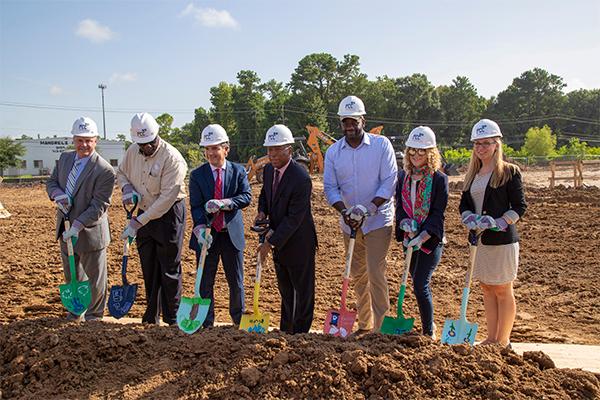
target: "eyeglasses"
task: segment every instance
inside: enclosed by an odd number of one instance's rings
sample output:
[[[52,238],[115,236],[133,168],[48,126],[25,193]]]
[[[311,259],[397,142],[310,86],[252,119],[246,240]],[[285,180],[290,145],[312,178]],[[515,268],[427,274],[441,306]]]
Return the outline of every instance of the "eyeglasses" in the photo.
[[[479,146],[487,148],[488,147],[498,142],[494,141],[488,141],[486,142],[474,142],[474,147],[478,147]]]
[[[424,155],[428,152],[427,151],[426,149],[421,149],[409,148],[408,150],[408,154],[411,155],[416,155],[416,154],[420,155]]]

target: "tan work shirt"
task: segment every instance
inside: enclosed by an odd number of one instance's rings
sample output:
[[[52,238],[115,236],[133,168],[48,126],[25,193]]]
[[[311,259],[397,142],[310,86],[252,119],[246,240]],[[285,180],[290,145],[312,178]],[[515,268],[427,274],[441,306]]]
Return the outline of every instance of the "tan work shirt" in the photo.
[[[167,212],[176,201],[186,197],[185,177],[187,172],[187,164],[178,150],[161,138],[156,152],[151,156],[147,157],[139,152],[139,146],[135,143],[131,144],[117,170],[117,181],[121,189],[130,183],[141,196],[139,207],[145,212],[136,219],[145,226],[150,220],[159,218]]]

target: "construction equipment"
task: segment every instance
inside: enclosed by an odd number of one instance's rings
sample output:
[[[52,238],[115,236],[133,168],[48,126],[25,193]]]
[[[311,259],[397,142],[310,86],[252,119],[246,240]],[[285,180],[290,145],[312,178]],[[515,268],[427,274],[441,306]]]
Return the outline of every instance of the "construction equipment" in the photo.
[[[309,173],[323,173],[324,169],[324,157],[320,145],[320,141],[324,142],[327,145],[333,145],[337,140],[330,135],[322,131],[317,127],[311,125],[307,125],[306,128],[309,134],[307,141],[307,143],[311,151],[307,155],[309,162]],[[372,128],[368,133],[380,135],[383,129],[383,125]]]
[[[478,236],[469,234],[470,247],[470,263],[466,273],[465,286],[463,290],[461,305],[460,316],[458,320],[446,319],[441,336],[441,340],[442,344],[474,344],[478,327],[478,323],[469,323],[466,318],[466,313],[470,291],[471,279],[476,257]]]
[[[405,318],[403,312],[403,303],[405,294],[407,279],[411,263],[413,248],[409,247],[406,252],[405,259],[405,267],[402,279],[402,283],[399,291],[397,309],[397,318],[385,316],[380,331],[385,334],[396,335],[402,334],[411,330],[414,325],[414,318]]]
[[[118,319],[127,314],[131,308],[135,300],[137,292],[138,286],[137,284],[129,284],[126,274],[130,246],[134,239],[133,237],[127,237],[124,241],[121,275],[122,279],[122,285],[113,285],[110,290],[108,304],[109,313],[114,317]],[[123,206],[126,212],[127,225],[132,218],[133,214],[138,205],[138,198],[135,194],[132,199],[133,201],[133,205],[130,209],[124,204]]]
[[[76,239],[72,237],[66,241],[68,258],[70,273],[70,281],[71,282],[59,285],[60,298],[62,303],[68,311],[75,315],[79,316],[85,312],[91,303],[91,290],[89,281],[78,281],[77,276],[73,246],[75,245]],[[70,229],[70,222],[68,214],[64,214],[65,218],[64,223],[66,232]]]
[[[205,243],[202,247],[198,263],[194,289],[194,297],[181,297],[180,304],[176,316],[177,323],[180,329],[187,334],[191,334],[197,331],[203,324],[207,316],[211,301],[210,299],[205,299],[200,296],[200,286],[202,278],[204,265],[206,258],[208,247]],[[205,237],[208,237],[210,234],[212,222],[214,218],[207,217],[207,223]],[[216,217],[218,213],[213,216]]]
[[[240,323],[240,329],[248,332],[261,333],[267,333],[269,326],[270,316],[267,314],[261,314],[258,308],[260,288],[260,282],[262,266],[262,261],[260,255],[258,253],[253,299],[253,314],[243,314]],[[250,228],[251,230],[259,234],[259,242],[260,244],[264,243],[266,235],[269,230],[268,220],[257,221],[256,225]]]

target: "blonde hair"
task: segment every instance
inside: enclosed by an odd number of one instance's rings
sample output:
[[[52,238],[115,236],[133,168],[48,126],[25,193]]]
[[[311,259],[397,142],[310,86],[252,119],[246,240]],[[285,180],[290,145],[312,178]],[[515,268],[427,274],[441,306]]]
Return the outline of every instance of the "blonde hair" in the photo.
[[[494,137],[493,140],[498,146],[493,156],[494,160],[494,167],[489,183],[492,188],[496,188],[505,184],[516,171],[519,171],[519,167],[516,165],[508,162],[504,160],[501,137]],[[477,156],[473,150],[472,152],[468,168],[463,185],[463,190],[469,189],[476,175],[480,170],[482,166],[482,161]]]
[[[441,161],[441,155],[436,147],[426,149],[427,160],[426,167],[426,172],[431,173],[441,169],[442,164]],[[408,175],[412,175],[413,171],[413,165],[410,159],[409,150],[412,147],[406,147],[404,151],[403,168]]]

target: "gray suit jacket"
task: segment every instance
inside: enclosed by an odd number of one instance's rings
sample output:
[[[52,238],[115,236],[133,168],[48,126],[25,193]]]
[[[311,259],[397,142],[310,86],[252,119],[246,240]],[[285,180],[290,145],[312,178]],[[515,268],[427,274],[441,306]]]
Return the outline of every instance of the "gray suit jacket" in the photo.
[[[107,213],[110,202],[115,180],[115,172],[108,162],[94,152],[77,180],[73,194],[73,203],[69,215],[70,221],[79,220],[85,227],[81,232],[74,248],[75,252],[86,252],[99,250],[107,246],[110,242],[110,232]],[[74,163],[76,152],[72,151],[61,154],[59,161],[46,185],[49,197],[55,189],[65,190],[67,179]],[[64,215],[57,209],[56,220],[56,237],[59,238],[64,230]]]

